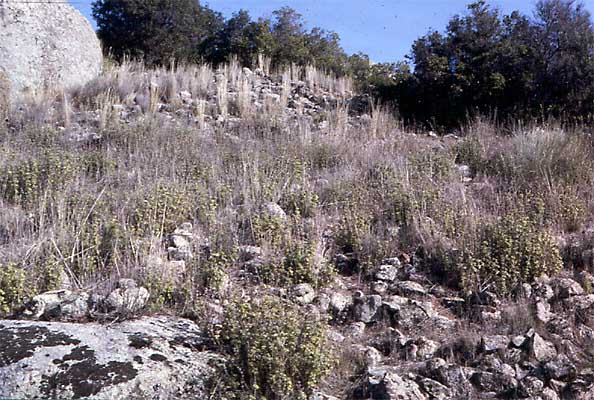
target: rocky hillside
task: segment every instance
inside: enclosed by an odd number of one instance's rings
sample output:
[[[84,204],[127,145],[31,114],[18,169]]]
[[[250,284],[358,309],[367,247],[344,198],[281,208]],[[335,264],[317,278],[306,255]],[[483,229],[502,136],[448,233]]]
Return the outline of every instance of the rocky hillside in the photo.
[[[264,64],[254,71],[231,64],[214,70],[207,66],[182,66],[153,70],[134,63],[107,67],[99,78],[76,90],[21,99],[5,107],[0,133],[0,297],[0,396],[21,398],[256,399],[405,399],[594,399],[594,326],[592,196],[594,150],[587,130],[550,124],[506,130],[480,120],[446,137],[404,129],[392,113],[353,93],[349,81],[327,76],[311,67],[270,73]]]

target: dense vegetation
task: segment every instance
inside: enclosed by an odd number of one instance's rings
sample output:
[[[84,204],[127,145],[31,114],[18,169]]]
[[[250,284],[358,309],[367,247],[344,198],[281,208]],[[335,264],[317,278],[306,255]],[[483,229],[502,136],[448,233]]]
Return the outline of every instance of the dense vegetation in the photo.
[[[452,17],[445,32],[431,31],[413,43],[408,60],[374,65],[365,54],[347,55],[341,47],[338,34],[315,27],[307,31],[301,15],[294,10],[286,7],[276,11],[272,20],[262,19],[254,22],[246,11],[240,11],[228,20],[194,0],[162,0],[140,1],[100,0],[94,4],[94,13],[105,48],[120,60],[125,55],[143,58],[150,64],[168,64],[172,58],[193,61],[199,60],[219,64],[236,55],[244,66],[255,66],[259,54],[269,57],[274,65],[311,64],[336,74],[353,76],[360,89],[374,95],[381,101],[395,103],[404,121],[451,127],[464,122],[469,114],[491,114],[502,120],[520,118],[524,119],[548,117],[590,119],[594,111],[594,31],[590,15],[583,5],[573,0],[542,0],[537,3],[533,19],[516,11],[506,16],[483,0],[470,4],[466,14]]]

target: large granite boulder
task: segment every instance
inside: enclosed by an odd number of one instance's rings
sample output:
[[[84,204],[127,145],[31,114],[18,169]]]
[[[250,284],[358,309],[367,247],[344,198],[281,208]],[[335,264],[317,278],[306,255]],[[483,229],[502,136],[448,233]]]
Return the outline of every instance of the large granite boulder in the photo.
[[[45,87],[68,87],[84,84],[98,75],[102,67],[102,53],[99,41],[88,20],[66,2],[59,0],[48,0],[41,2],[9,2],[0,1],[0,75],[5,74],[10,81],[12,97],[20,92],[34,92]]]
[[[205,349],[205,339],[197,325],[188,320],[165,317],[148,317],[137,320],[105,325],[95,324],[77,324],[6,320],[0,321],[0,398],[45,398],[74,399],[91,398],[95,400],[108,399],[149,399],[206,398],[206,386],[222,359]]]

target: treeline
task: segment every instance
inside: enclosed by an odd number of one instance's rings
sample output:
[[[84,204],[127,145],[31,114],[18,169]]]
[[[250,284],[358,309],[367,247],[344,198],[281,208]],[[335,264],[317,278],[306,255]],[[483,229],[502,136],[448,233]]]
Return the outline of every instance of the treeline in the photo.
[[[500,119],[545,117],[591,119],[594,114],[594,29],[590,14],[581,3],[573,0],[542,0],[537,3],[532,17],[516,12],[506,15],[482,0],[469,5],[466,13],[452,17],[444,32],[430,32],[415,41],[407,59],[396,62],[374,64],[363,52],[348,56],[342,48],[338,34],[318,28],[307,29],[301,15],[291,8],[285,7],[273,12],[272,18],[253,20],[246,11],[239,11],[229,19],[194,0],[99,0],[94,3],[93,12],[104,47],[117,59],[127,56],[144,59],[148,64],[168,64],[171,59],[218,64],[236,56],[243,65],[254,66],[259,54],[268,57],[275,66],[295,64],[311,64],[339,75],[352,75],[360,90],[374,95],[379,101],[394,103],[404,121],[441,126],[454,126],[465,120],[469,114],[489,114]]]
[[[506,16],[482,0],[468,6],[468,14],[451,18],[445,33],[431,32],[413,42],[410,58],[414,70],[396,73],[393,84],[377,88],[381,98],[395,100],[403,117],[423,121],[433,121],[440,125],[454,125],[464,120],[468,113],[491,114],[502,120],[513,118],[532,118],[591,119],[594,111],[594,31],[590,14],[581,3],[571,0],[542,0],[537,3],[533,19],[516,11]]]
[[[272,60],[274,66],[315,63],[319,67],[340,75],[348,74],[348,57],[342,48],[338,34],[318,28],[306,29],[302,15],[287,6],[275,11],[271,19],[260,18],[254,21],[246,10],[240,10],[227,20],[219,13],[201,4],[196,0],[98,0],[93,3],[93,15],[97,23],[98,34],[108,52],[117,59],[124,57],[143,58],[148,65],[166,65],[173,59],[191,62],[207,62],[216,64],[228,61],[235,55],[244,66],[254,66],[260,54]]]

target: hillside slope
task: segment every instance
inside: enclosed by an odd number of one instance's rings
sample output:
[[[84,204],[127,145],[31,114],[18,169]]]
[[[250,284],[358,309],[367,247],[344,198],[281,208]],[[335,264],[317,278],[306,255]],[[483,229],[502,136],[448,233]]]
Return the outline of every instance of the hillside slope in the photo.
[[[264,65],[254,71],[231,64],[214,70],[208,66],[183,66],[153,71],[133,63],[109,67],[99,79],[70,93],[48,94],[15,102],[0,130],[0,300],[3,316],[32,322],[0,321],[0,336],[15,337],[15,324],[26,330],[61,332],[61,347],[53,367],[41,372],[30,363],[50,343],[22,346],[22,354],[1,346],[0,378],[10,384],[2,396],[55,395],[76,399],[79,393],[181,399],[209,393],[210,398],[339,399],[588,399],[594,397],[593,352],[594,326],[592,206],[593,154],[591,139],[583,127],[570,129],[555,124],[506,130],[479,120],[447,137],[404,129],[393,114],[352,93],[349,81],[327,76],[311,67],[270,73]],[[88,351],[77,351],[76,334],[89,329],[77,324],[104,324],[115,338],[128,337],[130,349],[104,354],[87,343]],[[177,342],[153,329],[131,339],[135,321],[145,329],[152,317],[163,323],[186,324],[201,340]],[[177,374],[176,360],[204,368],[204,379],[182,375],[176,392],[155,389]],[[117,363],[130,363],[125,375],[81,374],[75,365]],[[131,389],[130,381],[147,368],[142,358],[146,352],[151,368],[161,368],[155,387]],[[19,362],[28,364],[26,384],[13,385],[23,377]],[[91,392],[79,390],[82,379],[91,383]],[[205,358],[218,359],[207,367]]]

